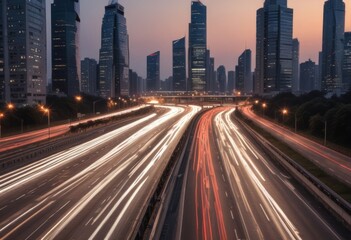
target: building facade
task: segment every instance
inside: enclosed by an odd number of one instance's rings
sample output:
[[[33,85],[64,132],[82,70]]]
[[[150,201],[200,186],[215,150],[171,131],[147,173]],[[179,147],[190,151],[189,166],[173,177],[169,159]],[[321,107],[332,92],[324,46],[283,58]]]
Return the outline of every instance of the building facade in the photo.
[[[221,95],[222,94],[226,93],[227,82],[227,78],[226,74],[227,74],[225,67],[222,65],[217,68],[217,79],[219,87],[219,91]]]
[[[315,90],[317,78],[316,66],[315,62],[309,60],[305,62],[300,64],[300,91],[304,93],[307,93],[313,90]]]
[[[345,20],[345,3],[341,0],[329,0],[324,3],[323,33],[322,52],[322,90],[328,92],[332,92],[339,93],[342,88],[342,68],[344,52],[344,42]]]
[[[161,86],[160,77],[160,52],[158,51],[154,53],[147,56],[147,84],[146,82],[147,87],[147,91],[150,92],[155,91],[159,91]]]
[[[346,32],[344,38],[344,51],[343,70],[343,90],[346,91],[350,90],[351,86],[351,32]]]
[[[272,94],[282,92],[291,91],[292,79],[292,52],[293,16],[293,10],[287,7],[287,0],[265,0],[264,7],[257,11],[256,48],[256,61],[255,84],[255,94]]]
[[[252,93],[253,89],[253,85],[252,74],[251,65],[252,53],[250,49],[246,49],[240,56],[238,59],[238,65],[237,65],[235,70],[236,76],[235,87],[235,91],[248,94]]]
[[[180,39],[173,41],[172,45],[173,53],[173,79],[172,90],[175,91],[186,91],[186,54],[185,41],[185,37]]]
[[[22,0],[0,0],[0,10],[1,14],[0,21],[0,102],[11,102],[19,106],[30,105],[38,103],[46,104],[46,89],[47,81],[46,62],[46,12],[45,1],[35,0],[30,1]]]
[[[81,73],[80,64],[80,43],[79,37],[80,27],[79,4],[79,0],[54,0],[51,6],[51,16],[52,46],[52,84],[53,92],[64,94],[68,96],[74,96],[80,92],[80,77]]]
[[[228,71],[228,76],[227,91],[229,94],[233,94],[233,92],[235,89],[235,71]]]
[[[292,90],[293,92],[297,92],[301,90],[300,89],[299,83],[300,85],[299,76],[300,66],[299,62],[300,48],[300,44],[298,39],[293,39],[293,46],[292,44],[293,53],[292,58],[293,56],[292,73],[293,73],[292,80]]]
[[[99,55],[99,88],[100,96],[104,98],[114,98],[122,96],[129,96],[129,38],[127,30],[127,22],[125,16],[125,8],[116,1],[118,0],[112,0],[109,5],[105,7],[105,14],[104,14],[101,32],[101,46]]]
[[[191,22],[189,25],[189,61],[188,59],[189,67],[189,72],[190,90],[193,91],[203,92],[208,90],[207,75],[206,77],[207,55],[207,9],[205,5],[199,1],[192,1],[191,6]]]
[[[98,83],[98,73],[97,75],[98,67],[97,62],[95,59],[85,58],[85,59],[81,61],[81,92],[85,93],[86,94],[95,96],[98,95],[97,89]]]

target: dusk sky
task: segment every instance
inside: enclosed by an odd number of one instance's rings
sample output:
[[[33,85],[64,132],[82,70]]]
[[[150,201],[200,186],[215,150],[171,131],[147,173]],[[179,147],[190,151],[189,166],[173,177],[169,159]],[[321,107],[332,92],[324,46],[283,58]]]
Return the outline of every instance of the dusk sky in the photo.
[[[146,77],[146,55],[156,51],[161,51],[161,78],[165,79],[172,74],[172,56],[171,41],[188,35],[188,24],[190,20],[190,0],[120,0],[119,2],[125,7],[130,44],[130,67],[142,76]],[[208,47],[211,51],[211,56],[215,58],[216,69],[219,65],[224,65],[227,71],[234,70],[238,57],[246,47],[253,51],[253,69],[255,61],[256,10],[263,6],[264,0],[202,0],[207,7],[208,37]],[[300,40],[300,63],[310,58],[318,62],[318,53],[321,49],[323,10],[324,0],[288,0],[288,6],[294,9],[294,36]],[[98,59],[99,54],[101,25],[104,12],[104,7],[110,1],[106,0],[81,0],[81,58],[88,57]],[[351,0],[343,0],[346,4],[346,31],[351,30],[351,17],[349,9],[351,9]]]

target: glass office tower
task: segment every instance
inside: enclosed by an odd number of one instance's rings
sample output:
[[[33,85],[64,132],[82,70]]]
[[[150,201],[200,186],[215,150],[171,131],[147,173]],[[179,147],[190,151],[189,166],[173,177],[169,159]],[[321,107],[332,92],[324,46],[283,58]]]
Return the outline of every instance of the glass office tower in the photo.
[[[207,59],[206,61],[207,53],[207,10],[205,5],[199,1],[192,1],[191,10],[191,22],[189,25],[189,72],[190,90],[195,91],[207,91],[208,87],[206,74]]]
[[[324,5],[323,33],[322,54],[322,90],[329,92],[340,92],[342,85],[342,68],[344,52],[344,42],[345,20],[345,3],[341,0],[327,0]]]
[[[107,98],[111,97],[113,98],[123,96],[129,96],[129,37],[127,31],[127,25],[123,6],[117,3],[117,0],[112,0],[109,5],[105,7],[105,14],[103,20],[101,34],[101,44],[99,64],[99,88],[101,97]]]
[[[80,92],[80,76],[81,72],[80,67],[81,60],[80,59],[80,48],[79,37],[80,27],[79,4],[79,0],[55,0],[51,6],[51,15],[52,21],[51,25],[52,37],[52,87],[53,92],[64,94],[68,96],[73,96]]]
[[[25,1],[27,0],[0,0],[0,94],[0,102],[11,102],[19,106],[29,105],[46,102],[46,86],[47,82],[46,77],[46,12],[45,1],[37,0]]]
[[[147,90],[148,92],[155,91],[159,91],[161,86],[160,85],[160,52],[156,52],[147,56]]]
[[[256,94],[271,94],[288,91],[291,91],[292,79],[292,50],[293,18],[293,10],[287,7],[287,0],[266,0],[263,7],[257,11],[256,56],[255,90]]]
[[[173,91],[186,91],[186,58],[185,41],[185,37],[180,39],[173,41],[172,45],[173,49]]]

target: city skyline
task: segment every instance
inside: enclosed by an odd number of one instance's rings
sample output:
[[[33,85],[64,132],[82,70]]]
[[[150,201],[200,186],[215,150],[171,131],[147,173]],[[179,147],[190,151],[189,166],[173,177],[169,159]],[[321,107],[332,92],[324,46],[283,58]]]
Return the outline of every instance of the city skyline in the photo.
[[[125,7],[130,41],[131,56],[130,67],[143,77],[146,77],[145,57],[151,52],[160,50],[162,59],[161,80],[172,75],[172,40],[185,36],[188,40],[188,24],[190,20],[190,1],[165,2],[153,0],[143,0],[135,2],[121,0],[120,3]],[[208,47],[211,51],[211,56],[216,58],[216,68],[222,64],[229,70],[233,70],[237,59],[245,48],[253,49],[253,56],[255,56],[255,36],[256,10],[262,6],[263,1],[251,0],[242,2],[225,0],[219,2],[203,1],[208,10]],[[324,0],[312,0],[308,1],[297,0],[288,2],[288,6],[294,9],[294,38],[299,38],[301,46],[300,62],[310,59],[318,62],[318,53],[322,48],[322,29]],[[101,1],[86,0],[81,2],[81,58],[90,57],[98,60],[98,55],[100,43],[101,26],[104,9],[109,0]],[[350,12],[351,0],[345,0],[346,8],[346,31],[351,30],[351,10]],[[158,31],[163,32],[162,36],[155,38]],[[308,16],[309,28],[306,27],[306,16]],[[156,15],[155,9],[162,10]],[[140,21],[140,16],[143,16],[143,21]],[[256,65],[253,63],[253,70]],[[141,4],[146,5],[141,8]],[[237,34],[238,30],[242,34]],[[152,28],[149,26],[158,26]]]

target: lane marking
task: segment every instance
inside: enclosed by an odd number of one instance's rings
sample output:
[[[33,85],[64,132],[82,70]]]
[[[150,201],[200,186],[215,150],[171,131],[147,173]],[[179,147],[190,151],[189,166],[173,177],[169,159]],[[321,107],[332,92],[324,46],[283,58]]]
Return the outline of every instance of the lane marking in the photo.
[[[234,220],[234,216],[232,210],[230,210],[230,213],[233,220]]]
[[[261,204],[260,205],[260,206],[265,216],[270,223],[270,220],[266,212]]]

